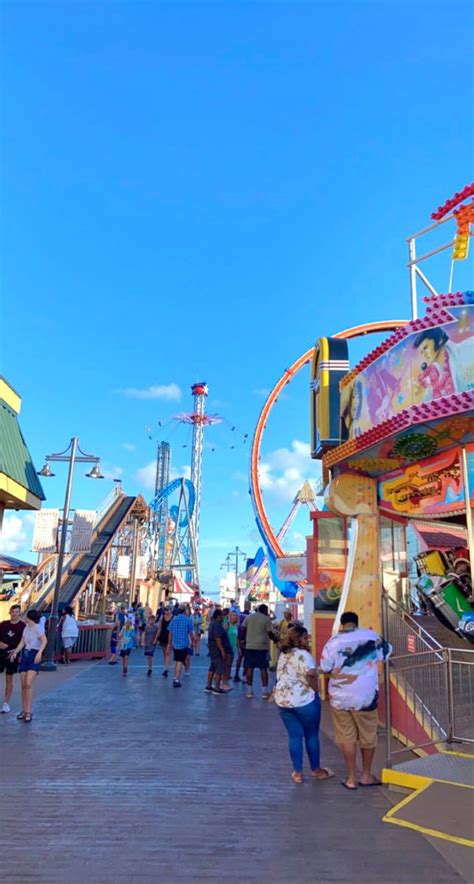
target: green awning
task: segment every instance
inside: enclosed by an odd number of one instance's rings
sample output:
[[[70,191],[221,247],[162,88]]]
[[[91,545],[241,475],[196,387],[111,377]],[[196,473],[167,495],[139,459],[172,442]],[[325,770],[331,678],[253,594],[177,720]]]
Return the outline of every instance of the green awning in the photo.
[[[45,500],[45,495],[33,464],[31,456],[24,439],[19,425],[17,415],[4,401],[0,399],[0,472],[17,482],[24,488],[41,500]]]

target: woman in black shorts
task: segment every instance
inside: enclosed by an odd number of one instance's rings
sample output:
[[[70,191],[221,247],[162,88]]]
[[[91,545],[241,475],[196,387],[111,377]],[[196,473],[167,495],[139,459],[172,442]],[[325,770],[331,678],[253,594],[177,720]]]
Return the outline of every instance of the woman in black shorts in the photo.
[[[163,676],[167,678],[169,671],[170,655],[171,651],[169,647],[169,624],[173,618],[172,612],[168,607],[158,621],[158,632],[156,641],[162,649],[163,653],[164,665]]]

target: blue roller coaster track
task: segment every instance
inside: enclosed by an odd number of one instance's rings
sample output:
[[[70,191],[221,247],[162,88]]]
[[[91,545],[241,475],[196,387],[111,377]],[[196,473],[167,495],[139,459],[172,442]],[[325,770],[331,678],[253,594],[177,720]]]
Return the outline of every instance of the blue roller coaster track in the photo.
[[[184,485],[187,495],[187,511],[178,523],[179,510],[179,506],[175,505],[171,506],[169,512],[170,519],[175,523],[175,531],[178,535],[177,540],[178,540],[177,547],[183,557],[186,564],[191,564],[191,553],[190,530],[189,520],[192,520],[195,509],[196,501],[196,497],[195,486],[191,480],[182,477],[172,481],[156,494],[150,505],[151,509],[155,512],[158,512],[163,501],[179,490]],[[185,573],[185,579],[190,583],[193,576],[191,569]],[[165,541],[163,537],[163,550]]]
[[[174,480],[167,485],[156,495],[150,505],[154,512],[158,510],[161,502],[172,495],[176,491],[180,488],[183,478],[179,478]],[[190,519],[194,512],[196,498],[194,484],[188,479],[184,479],[185,486],[188,494],[188,507]],[[170,516],[175,522],[178,514],[178,507],[173,505],[170,509]],[[188,528],[188,522],[186,514],[179,524],[179,528]]]

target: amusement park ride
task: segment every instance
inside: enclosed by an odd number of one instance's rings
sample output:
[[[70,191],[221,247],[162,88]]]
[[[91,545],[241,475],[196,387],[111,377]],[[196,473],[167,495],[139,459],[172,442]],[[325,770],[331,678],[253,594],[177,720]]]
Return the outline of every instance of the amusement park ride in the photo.
[[[205,427],[221,422],[219,415],[206,415],[205,404],[208,393],[207,383],[200,382],[192,385],[193,411],[180,413],[173,420],[192,426],[191,474],[189,479],[183,476],[170,482],[170,471],[171,451],[169,442],[159,442],[157,451],[155,494],[150,505],[154,515],[152,522],[152,544],[153,570],[159,575],[172,574],[176,571],[183,572],[187,585],[199,587],[199,568],[198,557],[201,503],[203,442]],[[176,493],[179,500],[170,507],[169,500]]]
[[[471,572],[474,553],[472,506],[474,499],[474,429],[473,292],[452,292],[454,265],[467,257],[474,214],[474,184],[466,187],[432,215],[433,223],[408,239],[412,320],[398,319],[365,323],[320,339],[285,371],[265,401],[253,437],[250,464],[250,492],[258,528],[272,569],[286,556],[283,547],[284,530],[274,531],[265,507],[260,480],[261,445],[269,416],[282,391],[306,365],[311,366],[311,456],[322,461],[325,511],[312,511],[313,536],[307,540],[307,578],[277,588],[285,598],[302,597],[305,584],[312,585],[315,617],[329,585],[334,603],[330,628],[336,629],[343,609],[359,610],[361,622],[381,629],[381,558],[387,530],[403,537],[417,519],[451,519],[464,526],[464,568]],[[451,249],[449,294],[440,294],[420,265]],[[353,369],[349,369],[347,341],[381,331],[390,335]],[[464,621],[474,614],[472,582],[463,571],[464,587],[463,616],[458,632],[469,633],[471,627]],[[440,239],[447,221],[457,226],[449,239],[418,255],[415,247],[424,236],[437,235]],[[417,286],[420,282],[428,292],[426,316],[419,318]],[[431,595],[435,613],[447,602]],[[319,626],[312,619],[313,640]]]

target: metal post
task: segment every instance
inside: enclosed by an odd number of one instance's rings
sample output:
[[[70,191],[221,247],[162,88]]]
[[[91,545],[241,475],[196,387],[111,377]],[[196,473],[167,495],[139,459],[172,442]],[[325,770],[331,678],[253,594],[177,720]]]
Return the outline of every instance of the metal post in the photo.
[[[412,318],[413,320],[418,318],[417,305],[417,291],[416,268],[415,262],[416,258],[415,239],[411,237],[408,242],[409,244],[409,259],[411,302]]]
[[[443,656],[446,668],[446,681],[448,705],[448,731],[447,742],[449,743],[453,741],[454,735],[454,721],[455,717],[453,684],[452,673],[452,667],[451,650],[448,648],[443,651]]]
[[[229,553],[228,559],[233,556],[235,556],[235,581],[236,601],[238,601],[239,593],[239,560],[240,556],[246,557],[246,553],[241,550],[236,545],[234,553]]]
[[[466,446],[462,446],[461,456],[462,462],[462,468],[464,492],[466,513],[467,537],[470,559],[471,579],[471,583],[474,587],[474,545],[473,520],[471,502],[471,494],[470,489]]]
[[[58,606],[65,552],[70,505],[75,462],[78,444],[78,437],[73,437],[71,441],[71,451],[63,512],[63,518],[61,536],[57,567],[51,614],[48,623],[48,641],[45,652],[45,659],[41,667],[44,671],[55,671],[57,667],[54,661],[54,655],[57,625],[58,623]]]
[[[102,598],[101,603],[100,622],[101,624],[105,623],[106,619],[107,597],[107,589],[108,585],[110,568],[111,559],[111,555],[112,551],[110,546],[106,554],[106,558],[104,576],[104,582]]]
[[[391,720],[390,675],[390,658],[384,662],[384,679],[385,703],[386,746],[387,762],[387,767],[391,767]],[[388,601],[386,592],[382,588],[382,630],[385,640],[389,641],[388,606]]]
[[[132,556],[131,569],[130,586],[130,605],[134,602],[135,589],[136,583],[136,568],[138,551],[139,535],[139,519],[135,517],[134,522]]]
[[[95,598],[96,594],[97,574],[97,567],[93,569],[92,581],[92,585],[87,601],[87,609],[86,614],[93,614],[94,610]]]

